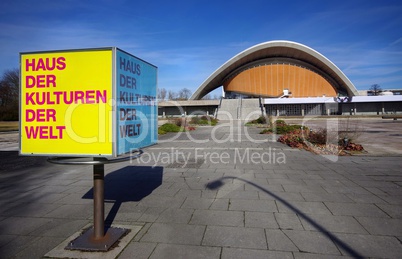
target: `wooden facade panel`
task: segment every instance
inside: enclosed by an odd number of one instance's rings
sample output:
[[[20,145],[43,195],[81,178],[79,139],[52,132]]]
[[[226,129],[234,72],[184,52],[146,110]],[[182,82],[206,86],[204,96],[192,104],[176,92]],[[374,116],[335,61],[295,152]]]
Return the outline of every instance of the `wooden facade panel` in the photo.
[[[273,65],[268,65],[251,68],[242,72],[225,82],[224,87],[225,91],[229,91],[243,93],[256,96],[262,96],[273,97],[280,96],[286,87],[292,93],[292,97],[311,97],[324,96],[333,97],[337,96],[337,92],[330,84],[327,80],[318,74],[310,70],[300,67],[288,64],[271,64]]]

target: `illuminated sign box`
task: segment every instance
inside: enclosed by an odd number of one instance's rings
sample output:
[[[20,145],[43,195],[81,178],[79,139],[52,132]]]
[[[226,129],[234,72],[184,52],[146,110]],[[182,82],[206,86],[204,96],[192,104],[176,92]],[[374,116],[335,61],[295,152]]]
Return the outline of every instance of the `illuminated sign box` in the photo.
[[[137,149],[157,143],[157,105],[156,101],[157,79],[157,67],[117,48],[104,48],[100,49],[87,49],[20,53],[20,155],[99,156],[118,156],[129,152],[133,149]]]

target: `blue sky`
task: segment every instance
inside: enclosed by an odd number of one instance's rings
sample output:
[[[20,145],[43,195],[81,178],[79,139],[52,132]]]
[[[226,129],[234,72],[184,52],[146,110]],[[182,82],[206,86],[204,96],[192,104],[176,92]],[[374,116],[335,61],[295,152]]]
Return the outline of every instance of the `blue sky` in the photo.
[[[0,4],[0,73],[19,66],[19,52],[116,46],[157,66],[159,87],[177,91],[185,87],[194,92],[201,83],[221,65],[236,54],[254,45],[271,40],[290,40],[309,46],[324,55],[339,67],[359,90],[367,89],[373,84],[380,84],[383,89],[402,88],[402,2],[383,0],[293,1],[226,0],[146,1],[106,0],[97,1],[57,0],[2,0]]]

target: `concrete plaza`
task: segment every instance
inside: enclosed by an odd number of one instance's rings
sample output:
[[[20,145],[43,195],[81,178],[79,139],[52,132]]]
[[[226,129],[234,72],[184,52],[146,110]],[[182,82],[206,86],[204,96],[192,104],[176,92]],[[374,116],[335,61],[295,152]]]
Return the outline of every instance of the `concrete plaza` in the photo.
[[[215,127],[199,127],[195,131],[161,136],[159,144],[144,149],[142,157],[134,161],[106,165],[105,188],[106,221],[114,225],[139,226],[140,230],[123,250],[117,258],[357,258],[361,257],[382,258],[402,258],[402,160],[400,155],[387,154],[379,156],[375,154],[339,157],[326,157],[291,148],[276,142],[274,136],[258,134],[260,129],[253,127],[245,127],[238,121],[231,123],[220,123]],[[0,151],[0,258],[41,258],[55,247],[92,222],[92,182],[92,166],[70,166],[49,164],[44,157],[19,157],[16,151]]]

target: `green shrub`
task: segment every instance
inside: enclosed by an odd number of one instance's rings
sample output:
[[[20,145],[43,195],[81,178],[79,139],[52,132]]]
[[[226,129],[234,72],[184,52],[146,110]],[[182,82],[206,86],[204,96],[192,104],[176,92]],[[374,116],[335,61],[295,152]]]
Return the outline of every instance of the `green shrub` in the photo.
[[[171,123],[166,123],[161,126],[160,126],[158,130],[160,130],[166,132],[181,132],[185,130],[183,128]]]
[[[194,117],[191,118],[190,123],[190,124],[199,125],[209,125],[214,126],[216,125],[218,121],[217,119],[210,116],[204,116],[206,115],[199,117],[198,116]]]
[[[265,129],[260,132],[260,134],[268,134],[272,133],[272,129],[270,127],[269,129]]]
[[[285,121],[283,120],[276,120],[273,124],[278,127],[279,126],[286,126],[287,125]]]
[[[300,125],[285,125],[281,126],[277,125],[276,128],[276,133],[279,134],[284,134],[292,132],[296,130],[299,130],[303,127]],[[275,128],[274,129],[275,131]]]
[[[265,116],[260,116],[259,118],[252,120],[246,123],[246,125],[261,124],[266,124],[267,122],[267,120]]]
[[[301,130],[307,130],[308,128],[304,126],[300,125],[289,125],[283,120],[278,120],[273,123],[272,127],[271,127],[260,132],[260,134],[274,133],[279,134],[285,134],[290,133],[294,131]]]
[[[167,132],[163,130],[160,128],[158,128],[158,135],[163,135],[167,133]]]

